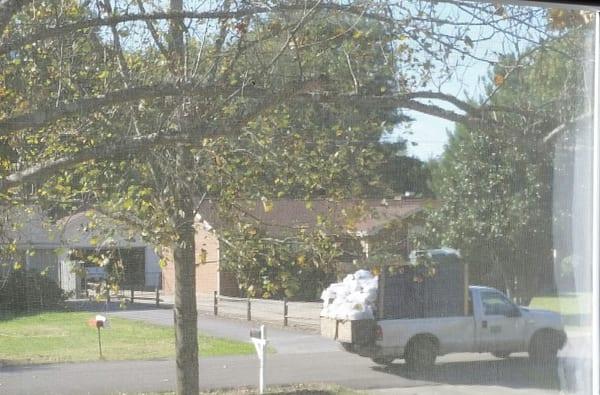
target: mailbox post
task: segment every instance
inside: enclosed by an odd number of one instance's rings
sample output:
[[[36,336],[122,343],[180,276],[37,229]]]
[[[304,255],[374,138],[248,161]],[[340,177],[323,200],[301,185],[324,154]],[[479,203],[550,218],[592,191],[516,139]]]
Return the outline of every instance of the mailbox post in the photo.
[[[263,394],[265,389],[265,371],[266,347],[268,342],[266,338],[266,329],[264,325],[261,325],[260,329],[252,329],[250,332],[250,336],[255,348],[260,362],[259,375],[259,394]]]
[[[96,328],[97,330],[98,337],[98,341],[99,359],[103,359],[102,351],[101,332],[101,328],[105,328],[107,323],[107,318],[101,315],[97,315],[93,318],[88,321],[89,325]]]

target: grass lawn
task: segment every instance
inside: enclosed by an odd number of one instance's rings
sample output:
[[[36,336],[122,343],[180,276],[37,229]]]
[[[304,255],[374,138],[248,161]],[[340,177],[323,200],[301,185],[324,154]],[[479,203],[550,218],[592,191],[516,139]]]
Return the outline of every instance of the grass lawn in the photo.
[[[20,316],[10,319],[0,320],[0,362],[11,364],[85,361],[98,360],[98,347],[97,330],[88,325],[88,319],[95,317],[93,313],[69,312],[49,312],[27,316]],[[148,324],[138,321],[110,317],[110,327],[102,330],[102,348],[104,358],[108,360],[136,360],[174,357],[174,332],[172,328]],[[255,353],[253,344],[199,335],[199,351],[201,356],[211,356]]]
[[[558,296],[546,297],[534,297],[528,307],[548,310],[558,312],[564,315],[582,315],[591,314],[591,294],[580,293],[578,294],[566,294]]]

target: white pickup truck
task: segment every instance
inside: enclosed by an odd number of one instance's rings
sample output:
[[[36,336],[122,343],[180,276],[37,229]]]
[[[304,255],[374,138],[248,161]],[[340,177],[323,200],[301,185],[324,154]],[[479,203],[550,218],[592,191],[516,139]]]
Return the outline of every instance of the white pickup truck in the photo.
[[[343,339],[343,328],[335,327],[336,337],[347,351],[372,358],[375,363],[388,364],[398,358],[404,358],[408,366],[415,368],[425,368],[433,365],[438,355],[461,352],[491,352],[495,357],[505,358],[515,352],[528,352],[530,357],[535,360],[545,360],[554,358],[566,342],[566,336],[560,315],[554,312],[530,309],[513,304],[506,296],[496,289],[480,286],[469,286],[469,314],[464,316],[431,318],[371,320],[371,329],[360,328],[362,340],[347,342],[348,338]],[[365,341],[368,336],[371,340]]]

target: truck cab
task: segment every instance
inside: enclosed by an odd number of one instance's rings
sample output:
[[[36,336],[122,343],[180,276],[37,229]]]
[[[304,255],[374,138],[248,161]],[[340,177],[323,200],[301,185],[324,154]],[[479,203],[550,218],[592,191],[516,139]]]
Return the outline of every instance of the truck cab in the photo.
[[[498,355],[507,355],[511,352],[522,351],[530,351],[529,346],[535,334],[539,335],[538,331],[555,332],[560,338],[560,343],[554,354],[563,345],[565,340],[564,329],[560,315],[549,311],[535,310],[515,305],[502,293],[494,288],[484,287],[470,287],[471,300],[475,302],[473,306],[474,320],[474,346],[477,352],[491,352]]]

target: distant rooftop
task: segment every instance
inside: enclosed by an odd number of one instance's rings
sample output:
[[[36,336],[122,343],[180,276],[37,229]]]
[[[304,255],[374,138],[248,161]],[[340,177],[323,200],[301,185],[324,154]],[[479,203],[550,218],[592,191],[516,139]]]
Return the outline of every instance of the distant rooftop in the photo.
[[[260,201],[244,202],[236,205],[236,209],[240,211],[242,217],[260,224],[271,234],[284,234],[295,230],[316,228],[323,219],[329,220],[333,226],[344,232],[348,232],[363,236],[371,235],[378,232],[389,223],[405,219],[423,210],[432,201],[428,199],[414,198],[396,199],[348,199],[336,202],[324,199],[307,200],[285,199],[276,199],[265,202]],[[212,225],[217,227],[221,224],[214,201],[206,201],[200,207],[200,212],[202,219]]]

